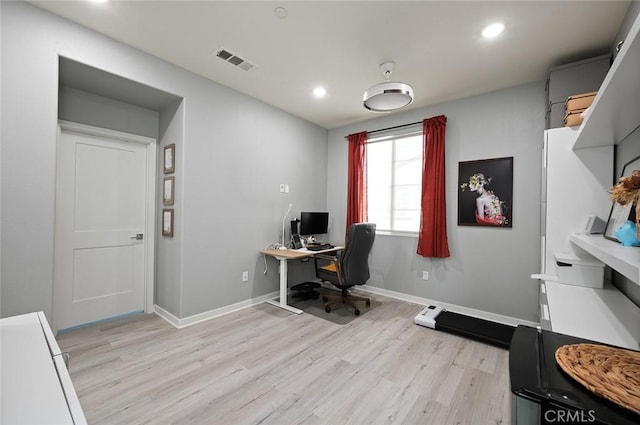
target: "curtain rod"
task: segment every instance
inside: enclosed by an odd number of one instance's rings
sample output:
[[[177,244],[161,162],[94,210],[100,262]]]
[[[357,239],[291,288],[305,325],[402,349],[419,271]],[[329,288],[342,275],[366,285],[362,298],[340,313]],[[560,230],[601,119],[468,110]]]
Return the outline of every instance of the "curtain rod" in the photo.
[[[385,131],[393,130],[406,127],[417,125],[422,123],[424,121],[420,121],[412,123],[411,123],[390,127],[366,132],[369,134],[372,134]],[[346,139],[348,139],[349,135],[343,137]]]

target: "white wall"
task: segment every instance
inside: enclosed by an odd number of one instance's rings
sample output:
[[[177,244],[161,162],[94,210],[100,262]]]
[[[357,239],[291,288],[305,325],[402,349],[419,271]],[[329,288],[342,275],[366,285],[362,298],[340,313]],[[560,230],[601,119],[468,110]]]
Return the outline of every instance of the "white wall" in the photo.
[[[171,241],[158,236],[158,280],[163,291],[161,298],[172,315],[183,317],[211,310],[278,290],[276,265],[271,262],[268,274],[262,275],[263,263],[258,251],[269,242],[277,242],[282,216],[291,202],[295,211],[326,208],[327,130],[282,111],[22,2],[1,2],[2,170],[2,283],[1,316],[41,310],[50,316],[52,310],[56,135],[58,95],[58,55],[163,91],[184,99],[178,113],[183,113],[183,122],[173,126],[161,121],[161,144],[167,144],[175,137],[177,146],[176,217],[175,236]],[[279,183],[290,183],[292,192],[282,196],[278,190]],[[250,272],[249,283],[241,283],[241,273],[244,269]]]
[[[534,322],[537,322],[537,282],[529,278],[530,274],[539,272],[540,244],[540,213],[541,155],[544,125],[544,81],[403,113],[398,113],[358,124],[329,131],[328,207],[335,216],[345,217],[347,145],[344,135],[361,131],[369,131],[412,122],[443,114],[447,116],[446,148],[447,228],[451,257],[446,259],[424,259],[416,254],[417,238],[378,235],[370,263],[372,276],[369,285],[406,294]],[[513,228],[463,227],[457,225],[457,211],[458,161],[514,156]],[[339,223],[332,234],[335,240],[344,236],[345,223]],[[422,270],[430,271],[430,280],[422,280]]]
[[[616,148],[616,157],[615,172],[616,180],[620,177],[625,164],[640,156],[640,128],[638,128],[620,143]],[[613,276],[613,280],[617,287],[631,299],[635,303],[640,307],[640,286],[629,279],[614,271]],[[616,183],[613,181],[612,186]]]
[[[612,185],[616,183],[621,174],[625,164],[640,156],[640,128],[638,128],[629,135],[616,146],[615,155],[615,180]],[[614,40],[612,50],[616,55],[615,47],[619,41],[624,40],[633,23],[640,12],[640,1],[634,0],[630,5],[626,15]],[[613,281],[617,287],[631,299],[636,304],[640,307],[640,286],[622,275],[614,271],[613,274]]]

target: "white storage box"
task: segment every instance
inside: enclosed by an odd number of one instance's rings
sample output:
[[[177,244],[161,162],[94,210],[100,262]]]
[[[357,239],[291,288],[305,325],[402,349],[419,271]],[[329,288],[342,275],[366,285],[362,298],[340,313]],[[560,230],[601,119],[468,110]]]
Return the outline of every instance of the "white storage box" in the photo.
[[[556,253],[555,255],[558,283],[595,288],[602,288],[604,277],[604,264],[593,257],[588,258],[580,257],[573,253]]]

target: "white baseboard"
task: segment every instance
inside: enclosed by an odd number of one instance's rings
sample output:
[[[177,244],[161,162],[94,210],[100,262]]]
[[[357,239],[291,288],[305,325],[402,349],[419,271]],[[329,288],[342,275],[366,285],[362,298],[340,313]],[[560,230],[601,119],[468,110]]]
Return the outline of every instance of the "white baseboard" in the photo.
[[[157,315],[164,319],[176,328],[182,328],[227,314],[263,303],[267,300],[275,298],[279,296],[279,292],[273,292],[268,294],[216,309],[194,315],[184,318],[178,318],[168,311],[157,305],[154,306],[154,310]]]
[[[357,288],[371,293],[381,295],[400,300],[425,306],[430,305],[434,305],[442,307],[446,310],[478,318],[513,326],[524,325],[532,327],[536,327],[540,325],[539,323],[493,313],[462,306],[410,295],[368,285],[362,285]]]
[[[389,290],[368,285],[357,286],[357,289],[376,294],[424,306],[429,305],[436,305],[445,308],[446,310],[512,326],[523,325],[534,327],[539,326],[539,323],[493,313],[420,297]],[[278,291],[237,303],[184,318],[178,318],[158,305],[155,305],[155,313],[177,328],[182,328],[256,305],[264,302],[267,300],[279,297]],[[323,282],[319,282],[324,287],[334,289],[336,288]]]

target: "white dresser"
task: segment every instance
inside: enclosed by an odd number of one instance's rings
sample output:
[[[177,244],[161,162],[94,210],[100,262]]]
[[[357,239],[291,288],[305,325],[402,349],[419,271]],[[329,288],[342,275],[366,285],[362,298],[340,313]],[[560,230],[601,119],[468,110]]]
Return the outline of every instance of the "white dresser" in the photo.
[[[86,424],[85,418],[66,367],[64,356],[59,347],[44,314],[39,312],[0,319],[0,392],[1,396],[0,407],[0,423],[10,425],[27,424],[31,425],[44,424],[50,425],[65,424]]]

